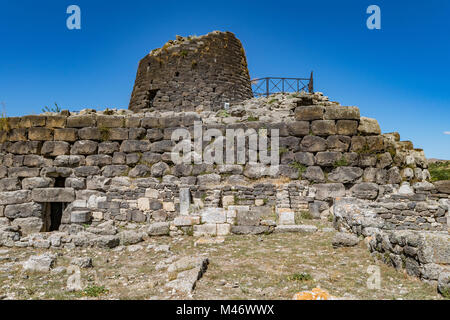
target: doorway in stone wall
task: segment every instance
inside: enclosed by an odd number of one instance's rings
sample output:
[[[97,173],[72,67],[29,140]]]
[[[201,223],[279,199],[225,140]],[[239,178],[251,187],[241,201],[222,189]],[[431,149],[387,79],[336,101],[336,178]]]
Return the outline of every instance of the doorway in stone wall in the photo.
[[[68,204],[61,202],[51,202],[43,204],[44,220],[44,232],[58,231],[61,224],[62,218],[63,213],[66,208]]]
[[[153,102],[159,90],[160,89],[151,89],[153,90],[149,90],[148,97],[148,103],[147,108],[149,108],[153,107]]]

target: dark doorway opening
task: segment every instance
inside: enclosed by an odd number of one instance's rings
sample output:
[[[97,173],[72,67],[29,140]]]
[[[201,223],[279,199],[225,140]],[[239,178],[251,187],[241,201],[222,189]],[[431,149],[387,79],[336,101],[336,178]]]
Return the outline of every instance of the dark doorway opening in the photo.
[[[44,206],[44,232],[47,232],[58,231],[61,224],[62,218],[63,213],[67,206],[67,203],[57,202],[53,202],[49,203],[45,203]]]
[[[55,180],[54,187],[59,188],[65,188],[65,180],[67,180],[63,177],[59,177],[55,178]]]
[[[159,90],[160,89],[151,89],[153,90],[149,90],[148,99],[148,108],[154,107],[153,106],[153,102]]]

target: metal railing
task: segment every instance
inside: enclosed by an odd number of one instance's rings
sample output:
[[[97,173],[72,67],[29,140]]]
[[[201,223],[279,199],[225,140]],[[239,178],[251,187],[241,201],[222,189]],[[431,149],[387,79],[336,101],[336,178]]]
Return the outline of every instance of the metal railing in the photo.
[[[313,80],[313,72],[311,72],[310,78],[295,78],[273,77],[268,77],[255,79],[251,80],[252,88],[254,96],[257,97],[265,96],[267,97],[272,94],[278,93],[295,92],[307,91],[310,93],[314,93]]]

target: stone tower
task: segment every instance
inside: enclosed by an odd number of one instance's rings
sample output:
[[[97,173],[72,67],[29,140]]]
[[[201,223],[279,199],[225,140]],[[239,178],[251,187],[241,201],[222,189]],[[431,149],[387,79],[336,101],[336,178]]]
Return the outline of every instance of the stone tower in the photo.
[[[140,61],[134,86],[129,106],[130,110],[137,111],[149,108],[153,108],[157,110],[178,111],[192,111],[199,107],[205,110],[218,110],[223,108],[225,102],[239,102],[252,97],[252,91],[245,53],[242,44],[233,33],[215,31],[203,36],[186,38],[178,36],[176,40],[169,41],[161,48],[154,50]]]

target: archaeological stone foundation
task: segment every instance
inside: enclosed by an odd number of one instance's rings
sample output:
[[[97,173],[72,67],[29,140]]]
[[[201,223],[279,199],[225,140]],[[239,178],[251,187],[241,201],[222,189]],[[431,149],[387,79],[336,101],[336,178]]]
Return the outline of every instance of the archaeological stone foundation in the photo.
[[[4,246],[31,247],[77,247],[90,246],[111,247],[135,243],[148,236],[225,236],[231,234],[265,234],[275,232],[316,232],[316,227],[297,224],[297,216],[308,214],[315,219],[333,219],[336,229],[366,237],[372,251],[397,268],[405,268],[411,274],[428,281],[438,281],[445,286],[450,282],[449,184],[432,185],[424,152],[408,141],[401,141],[399,133],[382,134],[377,120],[361,116],[359,108],[333,102],[321,93],[280,94],[265,98],[251,98],[251,88],[242,45],[233,34],[215,32],[202,37],[180,38],[151,53],[141,61],[128,110],[112,110],[50,113],[3,119],[0,135],[0,244]],[[272,128],[279,132],[279,165],[275,174],[264,164],[191,163],[173,164],[173,132],[180,128],[193,129],[194,123],[201,123],[205,129],[214,129],[225,137],[227,129],[265,131],[270,141]],[[136,224],[134,231],[123,231],[119,226]],[[224,101],[231,104],[228,110],[223,109]],[[204,141],[203,150],[212,142]],[[266,151],[271,147],[258,146]]]

